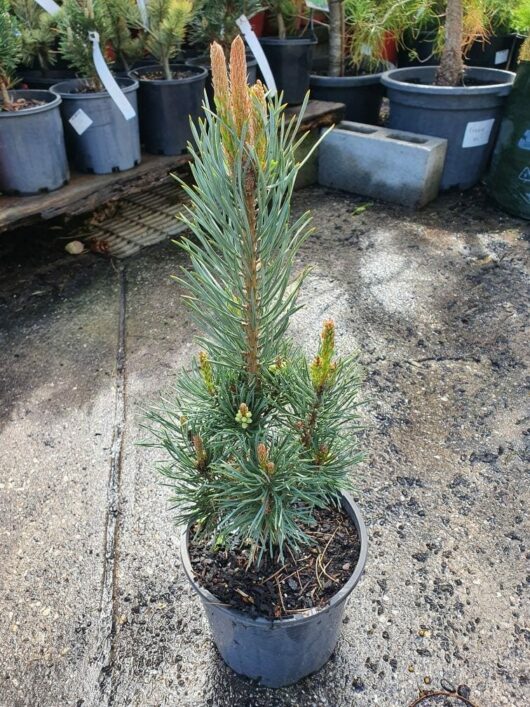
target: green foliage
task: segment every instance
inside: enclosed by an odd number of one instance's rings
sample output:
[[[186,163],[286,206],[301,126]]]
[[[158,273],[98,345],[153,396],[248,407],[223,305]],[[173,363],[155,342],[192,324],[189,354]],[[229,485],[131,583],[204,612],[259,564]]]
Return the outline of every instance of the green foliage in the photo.
[[[303,2],[304,7],[296,0],[266,0],[266,4],[267,8],[276,19],[278,27],[278,34],[279,38],[284,38],[289,34],[293,32],[294,21],[296,17],[307,9]]]
[[[99,0],[103,5],[102,12],[106,26],[107,33],[121,69],[128,71],[133,63],[142,57],[144,50],[144,39],[142,32],[136,32],[136,37],[132,34],[131,27],[138,27],[140,20],[140,14],[136,0]]]
[[[243,13],[249,19],[263,9],[264,3],[260,0],[198,0],[198,7],[192,26],[192,41],[208,48],[213,41],[220,43],[227,54],[234,38],[240,33],[236,21]]]
[[[0,89],[3,108],[9,106],[10,102],[9,94],[7,90],[12,83],[15,70],[22,54],[22,44],[19,24],[14,16],[9,13],[9,0],[0,0]]]
[[[31,66],[35,60],[42,71],[48,70],[55,62],[55,55],[54,46],[56,38],[55,23],[54,18],[48,13],[41,9],[35,0],[11,0],[12,10],[19,21],[22,47],[21,60],[24,65]]]
[[[60,35],[59,47],[62,55],[71,67],[83,77],[88,79],[91,85],[96,89],[100,89],[101,87],[92,58],[92,46],[88,38],[89,32],[98,31],[100,38],[100,44],[102,52],[111,39],[110,28],[104,0],[64,0],[61,11],[58,15],[58,28]]]
[[[150,0],[147,5],[148,15],[148,24],[146,42],[146,48],[162,65],[166,79],[172,79],[172,74],[169,67],[170,60],[178,54],[185,36],[186,29],[193,16],[194,8],[192,0]]]
[[[239,54],[232,61],[231,94],[225,73],[218,74],[212,55],[217,112],[207,111],[205,119],[193,131],[192,161],[193,187],[181,182],[191,201],[185,220],[194,238],[185,238],[180,245],[190,257],[190,268],[183,268],[179,279],[188,291],[186,301],[201,335],[198,339],[203,350],[194,366],[180,374],[174,391],[148,414],[155,447],[162,449],[167,460],[159,466],[173,492],[171,501],[178,522],[197,523],[213,542],[246,547],[250,561],[259,561],[264,552],[280,560],[287,547],[294,553],[310,541],[302,525],[313,523],[313,509],[338,503],[341,491],[350,487],[349,471],[360,458],[357,446],[357,395],[360,379],[354,358],[337,357],[333,322],[325,322],[317,354],[312,360],[288,340],[287,329],[291,315],[298,309],[297,296],[306,272],[292,280],[293,264],[300,247],[310,233],[308,213],[292,221],[290,207],[296,175],[302,165],[296,161],[296,150],[305,137],[298,136],[299,121],[286,122],[279,98],[266,99],[261,84],[247,88],[243,41],[236,39]]]
[[[527,0],[518,0],[515,5],[512,15],[512,29],[521,34],[528,34],[530,31],[530,2]]]

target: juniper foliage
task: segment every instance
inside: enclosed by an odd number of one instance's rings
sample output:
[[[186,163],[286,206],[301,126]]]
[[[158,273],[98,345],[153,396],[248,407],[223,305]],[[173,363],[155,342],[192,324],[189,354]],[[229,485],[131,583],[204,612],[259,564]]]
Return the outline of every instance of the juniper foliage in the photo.
[[[8,90],[12,84],[15,71],[18,63],[21,57],[22,49],[20,29],[19,24],[14,16],[9,13],[9,0],[0,0],[0,95],[1,99],[0,110],[9,110],[11,101]]]
[[[194,523],[217,542],[245,548],[250,562],[259,562],[264,552],[281,561],[287,548],[294,553],[311,541],[304,528],[314,523],[313,511],[339,502],[341,491],[350,488],[350,469],[361,458],[357,441],[359,428],[357,416],[359,377],[354,357],[339,358],[335,349],[335,329],[332,320],[324,323],[317,354],[311,360],[286,336],[290,316],[298,309],[297,296],[306,272],[292,280],[294,258],[310,232],[307,213],[292,223],[290,209],[295,179],[301,166],[295,152],[304,138],[298,135],[300,119],[287,122],[279,98],[268,98],[261,83],[247,87],[245,52],[241,38],[236,38],[232,47],[229,78],[222,47],[214,43],[211,53],[216,113],[207,107],[205,117],[194,130],[193,186],[182,183],[191,201],[185,220],[194,237],[181,242],[192,263],[178,278],[188,291],[187,301],[194,319],[202,333],[200,340],[203,350],[190,370],[180,374],[174,391],[149,413],[149,427],[156,438],[150,444],[163,450],[166,459],[159,467],[172,489],[172,506],[180,523]]]

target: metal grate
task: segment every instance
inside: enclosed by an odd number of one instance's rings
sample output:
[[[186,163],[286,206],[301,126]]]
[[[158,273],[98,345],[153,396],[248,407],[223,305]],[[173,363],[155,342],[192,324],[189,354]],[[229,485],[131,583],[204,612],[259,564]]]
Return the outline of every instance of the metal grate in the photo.
[[[144,192],[122,197],[113,206],[110,214],[104,210],[96,213],[87,228],[83,232],[83,239],[89,243],[92,250],[98,251],[117,258],[125,258],[138,252],[144,247],[155,244],[174,236],[187,228],[178,218],[187,200],[185,192],[171,179]]]

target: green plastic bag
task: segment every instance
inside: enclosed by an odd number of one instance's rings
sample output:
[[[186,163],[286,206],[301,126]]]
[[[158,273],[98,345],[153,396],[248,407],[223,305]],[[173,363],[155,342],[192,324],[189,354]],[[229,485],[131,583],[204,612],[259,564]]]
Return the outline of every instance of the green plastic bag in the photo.
[[[530,61],[521,61],[512,90],[507,100],[504,117],[500,129],[492,160],[491,168],[486,182],[492,196],[502,208],[512,214],[530,220]]]

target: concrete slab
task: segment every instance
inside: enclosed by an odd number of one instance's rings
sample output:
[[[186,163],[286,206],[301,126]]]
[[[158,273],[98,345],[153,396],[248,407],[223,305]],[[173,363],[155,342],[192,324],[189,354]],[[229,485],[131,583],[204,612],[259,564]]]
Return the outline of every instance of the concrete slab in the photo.
[[[66,260],[43,235],[15,247],[1,281],[0,318],[5,335],[0,377],[6,386],[2,416],[2,484],[2,542],[0,617],[0,705],[182,705],[186,707],[332,707],[409,705],[423,689],[439,688],[442,680],[469,687],[475,705],[520,705],[528,701],[528,603],[523,600],[527,578],[528,492],[527,401],[523,387],[528,363],[528,225],[495,212],[481,192],[447,195],[417,214],[380,203],[360,212],[360,199],[314,187],[296,193],[295,210],[314,209],[315,234],[305,245],[297,266],[315,266],[302,295],[306,305],[291,325],[294,337],[313,349],[322,318],[335,317],[342,351],[359,350],[365,370],[367,464],[356,471],[358,494],[369,527],[370,553],[366,573],[349,604],[342,637],[334,657],[323,670],[294,687],[276,691],[261,689],[233,675],[217,657],[199,606],[180,569],[177,534],[166,506],[167,491],[152,472],[153,454],[135,444],[143,435],[141,410],[196,351],[180,290],[169,278],[185,260],[171,244],[157,246],[125,262],[118,274],[109,263],[92,255]]]

